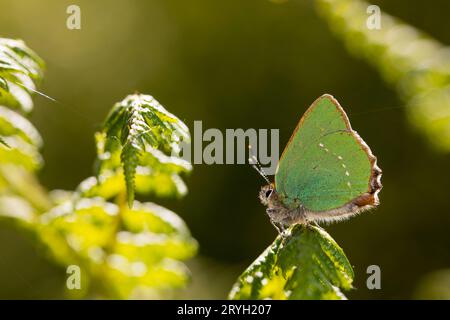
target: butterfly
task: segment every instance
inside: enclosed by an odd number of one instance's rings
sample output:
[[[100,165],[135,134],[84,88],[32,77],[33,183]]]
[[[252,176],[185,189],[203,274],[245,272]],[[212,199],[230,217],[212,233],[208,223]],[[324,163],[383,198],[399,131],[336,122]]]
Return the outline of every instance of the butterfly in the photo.
[[[274,182],[262,187],[259,196],[262,203],[267,207],[266,211],[273,225],[281,232],[293,224],[304,224],[320,222],[327,222],[343,220],[361,212],[373,208],[379,204],[378,194],[382,188],[381,179],[382,170],[377,166],[377,159],[372,153],[369,147],[352,127],[345,112],[338,102],[330,94],[325,94],[315,100],[300,120],[283,152],[276,169]]]

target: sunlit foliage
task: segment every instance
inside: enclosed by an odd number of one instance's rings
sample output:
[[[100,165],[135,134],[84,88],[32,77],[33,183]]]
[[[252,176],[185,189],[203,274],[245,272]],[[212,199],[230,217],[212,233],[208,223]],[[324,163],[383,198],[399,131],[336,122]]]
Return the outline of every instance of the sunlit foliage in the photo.
[[[408,115],[414,125],[429,138],[433,145],[444,151],[450,151],[450,49],[428,35],[417,29],[382,11],[380,29],[369,29],[366,24],[371,14],[366,11],[370,4],[357,0],[316,0],[317,6],[322,16],[329,22],[331,30],[337,34],[345,43],[351,53],[368,61],[377,69],[387,82],[393,85],[406,103]]]
[[[180,180],[177,173],[191,171],[190,163],[178,157],[169,155],[180,148],[179,143],[183,141],[187,142],[190,138],[188,128],[176,117],[170,113],[151,96],[135,94],[129,96],[121,102],[115,105],[106,120],[103,131],[97,134],[97,144],[99,156],[99,163],[98,176],[109,170],[116,172],[120,171],[124,173],[128,202],[131,207],[134,199],[135,181],[138,166],[140,176],[149,179],[157,179],[161,175],[171,175],[171,182],[176,185]]]
[[[230,293],[229,298],[235,299],[346,299],[340,289],[348,290],[352,288],[353,270],[343,251],[331,237],[320,227],[298,225],[291,228],[289,235],[284,237],[280,235],[246,270],[239,278]]]
[[[165,110],[155,99],[147,95],[131,95],[114,106],[102,129],[96,136],[98,155],[97,175],[82,182],[75,192],[57,190],[48,193],[39,183],[34,173],[44,164],[39,150],[43,142],[38,132],[24,116],[33,106],[30,95],[35,90],[36,82],[41,79],[44,66],[42,60],[21,41],[0,38],[0,216],[29,232],[51,259],[64,267],[75,264],[81,268],[81,290],[67,291],[69,296],[78,297],[137,298],[153,298],[170,297],[174,289],[184,287],[189,278],[189,272],[182,262],[196,254],[197,243],[191,236],[187,227],[181,218],[171,211],[153,203],[135,201],[134,191],[144,195],[152,194],[158,196],[183,196],[188,190],[179,174],[191,171],[191,165],[177,156],[181,141],[189,141],[189,130],[179,119]]]

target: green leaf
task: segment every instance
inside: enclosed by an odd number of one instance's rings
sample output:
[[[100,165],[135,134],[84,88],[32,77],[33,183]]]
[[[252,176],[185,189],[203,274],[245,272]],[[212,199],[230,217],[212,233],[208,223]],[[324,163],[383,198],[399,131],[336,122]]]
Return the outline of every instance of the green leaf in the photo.
[[[19,114],[3,106],[0,106],[0,134],[3,136],[8,136],[17,135],[27,142],[32,144],[39,148],[43,143],[42,139],[39,133],[31,123],[25,118]]]
[[[158,196],[183,196],[187,189],[180,175],[191,170],[191,165],[176,155],[181,142],[189,139],[188,128],[177,118],[168,112],[149,95],[132,95],[115,105],[107,119],[102,131],[96,134],[98,157],[97,175],[82,182],[75,192],[56,190],[49,193],[38,183],[34,171],[40,168],[43,161],[38,151],[42,144],[42,138],[32,124],[20,114],[31,111],[33,106],[31,95],[42,76],[44,65],[41,59],[21,41],[0,38],[0,217],[29,232],[54,261],[65,267],[77,264],[83,272],[82,289],[75,295],[68,291],[69,296],[80,298],[85,296],[115,298],[158,298],[169,296],[174,289],[185,286],[191,276],[183,261],[195,255],[198,245],[183,220],[174,213],[153,203],[141,203],[134,200],[134,192],[145,194],[153,193]],[[19,109],[21,113],[9,109],[14,108]]]
[[[6,79],[5,79],[2,77],[0,77],[0,89],[2,89],[2,90],[7,92],[9,91],[9,87],[7,82]]]
[[[43,60],[21,40],[16,40],[4,38],[0,38],[0,70],[13,70],[28,75],[34,79],[39,80],[42,78],[43,70],[45,67]]]
[[[68,202],[56,207],[42,216],[41,221],[44,228],[41,230],[55,232],[64,237],[65,242],[69,245],[70,249],[89,259],[90,251],[99,248],[106,247],[115,233],[116,227],[116,220],[113,218],[118,215],[119,211],[118,207],[114,204],[106,202],[100,198],[94,198],[92,199],[82,199],[74,203]]]
[[[127,192],[127,198],[129,207],[132,207],[134,201],[135,191],[135,183],[134,181],[136,172],[136,168],[138,164],[138,157],[141,151],[142,151],[141,147],[132,139],[126,143],[123,148],[121,155],[121,159],[123,166]]]
[[[37,228],[41,240],[47,245],[53,258],[64,265],[77,264],[88,270],[91,280],[102,283],[103,287],[108,288],[104,293],[121,298],[130,298],[138,288],[145,288],[154,290],[153,295],[161,294],[160,290],[171,289],[184,286],[189,278],[189,273],[185,265],[181,261],[191,257],[197,252],[197,243],[191,236],[184,222],[175,213],[152,203],[135,203],[134,209],[123,208],[124,212],[115,204],[107,202],[100,198],[85,198],[74,201],[68,201],[54,208],[40,217]]]
[[[331,237],[320,227],[297,225],[292,228],[286,238],[279,236],[272,245],[268,247],[262,255],[241,275],[228,296],[232,299],[346,299],[339,289],[348,290],[352,288],[352,283],[354,275],[352,268],[343,251]]]
[[[32,50],[27,47],[23,41],[10,39],[0,38],[0,104],[13,108],[21,109],[24,113],[32,110],[33,106],[31,95],[36,88],[36,83],[42,79],[43,71],[45,66],[43,62]]]
[[[170,155],[179,148],[180,141],[186,141],[190,139],[188,128],[176,117],[159,104],[153,97],[139,94],[129,96],[119,103],[115,105],[106,120],[104,125],[103,132],[96,135],[99,158],[98,175],[107,169],[118,170],[119,161],[123,169],[128,203],[132,207],[136,186],[136,171],[138,166],[151,169],[155,177],[160,173],[172,173],[186,172],[191,170],[190,164],[180,158]]]
[[[10,148],[10,147],[2,137],[0,135],[0,144],[4,145],[5,147]]]
[[[385,12],[380,12],[381,20],[381,28],[372,30],[367,27],[368,16],[367,12],[368,2],[357,0],[315,0],[319,13],[329,24],[331,29],[345,44],[351,54],[365,60],[375,68],[387,82],[393,86],[404,101],[408,118],[415,127],[429,139],[430,143],[439,150],[446,152],[450,152],[450,82],[449,47],[441,43],[424,32]]]
[[[74,263],[81,264],[90,276],[88,283],[100,284],[102,294],[116,298],[145,297],[160,298],[175,289],[184,286],[191,276],[182,261],[196,255],[198,245],[181,218],[169,210],[152,203],[141,203],[134,200],[134,192],[145,194],[153,193],[159,196],[183,196],[187,189],[180,175],[193,169],[191,164],[176,155],[180,142],[189,139],[189,131],[182,122],[169,113],[150,96],[140,95],[132,95],[114,106],[104,125],[103,130],[95,135],[98,155],[97,175],[81,182],[74,194],[64,192],[60,198],[64,199],[62,203],[42,217],[41,239],[44,239],[56,260],[63,264]],[[115,208],[115,214],[104,214],[105,207]],[[106,200],[115,201],[114,205]]]
[[[145,231],[149,231],[156,233],[177,234],[186,238],[190,238],[189,230],[183,220],[173,212],[161,206],[151,203],[142,203],[136,202],[134,207],[131,209],[124,210],[123,215],[123,222],[126,229],[136,233],[140,233]]]
[[[17,165],[19,165],[31,171],[35,171],[41,167],[43,162],[42,158],[37,148],[33,145],[27,142],[19,136],[17,135],[13,136],[1,137],[4,143],[0,145],[0,164],[7,164],[11,163]]]
[[[135,186],[136,192],[145,195],[150,194],[154,194],[159,197],[183,197],[187,192],[187,188],[181,177],[177,173],[163,172],[147,167],[139,166],[136,168],[135,181]],[[119,194],[126,188],[123,170],[104,170],[98,177],[90,177],[81,182],[77,189],[78,193],[83,197],[94,197],[99,196],[107,199],[111,199]]]
[[[20,197],[12,194],[2,194],[0,197],[0,217],[13,219],[29,227],[29,225],[35,223],[37,218],[36,211],[27,201]]]
[[[5,164],[0,163],[0,191],[2,188],[2,180],[7,191],[23,198],[28,202],[33,205],[34,208],[40,211],[47,211],[52,205],[52,204],[45,189],[40,185],[37,178],[34,173],[28,170],[21,165],[9,163]]]
[[[5,92],[1,92],[2,90],[0,87],[0,104],[5,105],[11,108],[20,110],[24,113],[29,113],[33,108],[33,104],[32,100],[31,95],[26,89],[21,86],[11,82],[12,81],[8,81],[8,88],[9,90]]]
[[[43,162],[38,150],[42,145],[42,139],[38,132],[30,122],[17,112],[7,109],[11,108],[17,108],[25,112],[31,111],[33,105],[30,94],[35,88],[35,83],[41,79],[44,66],[43,61],[31,50],[25,45],[23,41],[0,38],[0,178],[4,183],[4,189],[12,195],[8,199],[14,199],[19,211],[26,206],[18,204],[18,198],[13,198],[17,195],[24,198],[24,202],[28,203],[38,210],[46,210],[50,205],[47,195],[43,189],[36,180],[32,172],[40,168]],[[26,211],[16,213],[17,218]]]

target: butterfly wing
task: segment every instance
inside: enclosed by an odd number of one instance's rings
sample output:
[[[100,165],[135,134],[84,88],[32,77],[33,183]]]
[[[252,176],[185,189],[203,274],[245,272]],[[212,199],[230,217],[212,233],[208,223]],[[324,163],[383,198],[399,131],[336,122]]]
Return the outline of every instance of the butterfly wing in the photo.
[[[351,127],[347,116],[337,101],[331,95],[323,95],[315,101],[302,117],[280,159],[275,177],[276,189],[287,206],[295,207],[301,204],[309,211],[318,212],[331,211],[348,206],[349,203],[358,203],[361,207],[378,204],[377,194],[381,187],[379,180],[381,171],[376,165],[376,159],[367,145]]]

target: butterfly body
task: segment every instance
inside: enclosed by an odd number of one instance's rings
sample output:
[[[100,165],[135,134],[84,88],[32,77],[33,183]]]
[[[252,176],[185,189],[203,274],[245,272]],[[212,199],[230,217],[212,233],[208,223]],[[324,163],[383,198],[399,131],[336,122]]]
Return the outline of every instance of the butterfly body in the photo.
[[[368,146],[357,133],[351,127],[347,116],[337,101],[331,95],[323,95],[315,101],[302,117],[280,159],[275,177],[275,183],[267,185],[262,188],[259,196],[262,203],[267,206],[267,213],[274,225],[283,229],[293,224],[313,222],[342,220],[378,205],[378,194],[381,189],[381,169],[377,166],[375,157]]]
[[[279,195],[275,190],[272,184],[262,186],[259,196],[262,203],[267,206],[266,212],[268,215],[272,223],[279,231],[283,231],[287,227],[294,224],[305,224],[307,221],[306,212],[302,204],[297,207],[291,208],[284,205],[282,200]]]

